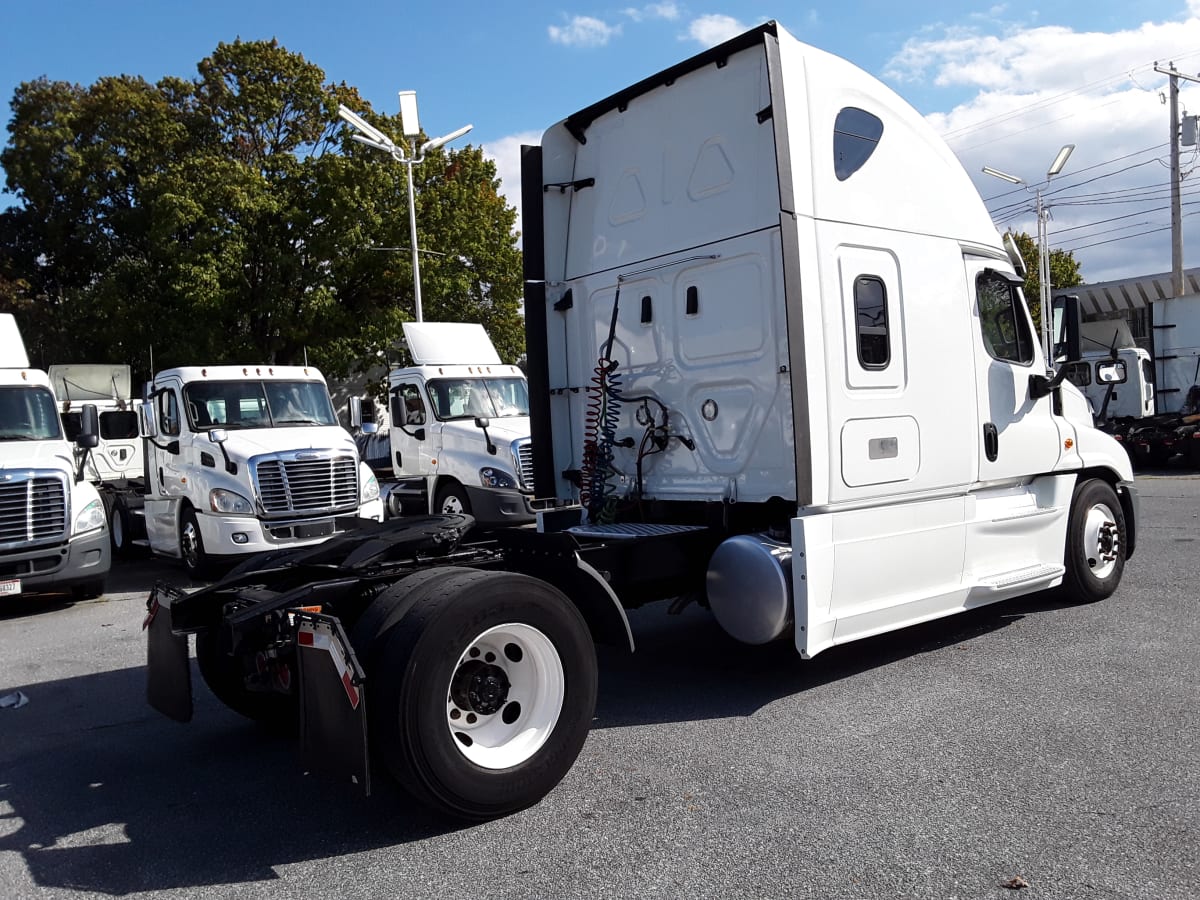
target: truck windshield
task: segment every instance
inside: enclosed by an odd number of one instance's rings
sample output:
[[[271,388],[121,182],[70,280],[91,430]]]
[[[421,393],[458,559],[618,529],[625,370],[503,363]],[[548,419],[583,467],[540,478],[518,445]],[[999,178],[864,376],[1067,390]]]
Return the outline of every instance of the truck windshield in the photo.
[[[52,393],[44,387],[26,387],[10,386],[0,388],[0,441],[25,441],[58,440],[63,438],[57,407]]]
[[[308,425],[337,425],[337,420],[325,385],[320,382],[294,381],[239,381],[235,382],[194,382],[184,388],[185,407],[193,431],[206,431],[216,428],[230,429],[284,427]]]
[[[527,384],[523,378],[464,378],[431,380],[428,385],[431,398],[437,417],[442,420],[473,418],[477,417],[498,418],[530,415]]]

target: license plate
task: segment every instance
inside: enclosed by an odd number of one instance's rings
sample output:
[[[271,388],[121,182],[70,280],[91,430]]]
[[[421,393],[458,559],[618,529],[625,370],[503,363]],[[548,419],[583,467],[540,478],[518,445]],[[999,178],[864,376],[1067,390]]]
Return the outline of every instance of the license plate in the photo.
[[[0,580],[0,596],[18,595],[22,593],[22,588],[20,579],[10,579],[8,580]]]

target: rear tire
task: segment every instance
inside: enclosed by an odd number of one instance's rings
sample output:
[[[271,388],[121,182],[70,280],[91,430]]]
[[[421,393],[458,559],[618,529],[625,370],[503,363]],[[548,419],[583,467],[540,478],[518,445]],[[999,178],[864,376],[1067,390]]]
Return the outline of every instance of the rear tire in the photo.
[[[245,678],[238,660],[222,652],[217,634],[211,630],[197,633],[196,646],[197,661],[201,675],[211,691],[224,705],[241,715],[276,730],[294,730],[299,724],[298,694],[267,691],[252,691],[245,686]],[[289,666],[287,678],[296,676]]]
[[[422,803],[457,819],[477,821],[507,815],[535,804],[560,782],[576,759],[586,738],[596,700],[597,672],[594,645],[581,614],[561,592],[540,580],[512,573],[462,570],[426,584],[430,589],[392,629],[380,649],[369,682],[376,686],[373,722],[375,752],[398,782]]]
[[[1066,571],[1063,582],[1063,593],[1070,602],[1087,603],[1105,599],[1113,593],[1120,583],[1125,562],[1126,526],[1123,510],[1114,489],[1104,480],[1092,479],[1081,483],[1076,489],[1069,518],[1065,559]]]
[[[118,496],[111,501],[109,512],[109,531],[111,548],[114,555],[123,558],[130,555],[132,543],[133,518],[124,501]]]

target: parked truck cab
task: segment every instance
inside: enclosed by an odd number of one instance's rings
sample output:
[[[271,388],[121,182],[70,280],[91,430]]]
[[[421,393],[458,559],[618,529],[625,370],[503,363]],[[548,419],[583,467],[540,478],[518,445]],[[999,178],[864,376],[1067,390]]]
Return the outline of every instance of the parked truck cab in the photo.
[[[14,316],[0,313],[0,541],[0,597],[27,593],[70,592],[79,599],[101,595],[110,565],[110,551],[103,506],[96,488],[82,476],[74,452],[97,446],[98,428],[95,406],[82,407],[80,427],[72,446],[62,427],[57,400],[48,373],[31,367]]]
[[[155,553],[181,558],[190,573],[199,576],[247,554],[318,543],[355,525],[358,518],[383,519],[377,479],[360,459],[351,436],[338,424],[323,376],[316,368],[288,366],[210,366],[178,368],[159,372],[148,386],[142,409],[145,439],[144,514],[146,535]]]
[[[402,325],[413,365],[389,371],[389,427],[385,439],[382,434],[371,440],[377,445],[387,442],[389,475],[382,487],[392,515],[404,510],[450,514],[468,513],[482,526],[517,525],[532,523],[532,450],[529,434],[529,398],[526,377],[518,366],[503,364],[481,325],[470,323],[408,323]]]

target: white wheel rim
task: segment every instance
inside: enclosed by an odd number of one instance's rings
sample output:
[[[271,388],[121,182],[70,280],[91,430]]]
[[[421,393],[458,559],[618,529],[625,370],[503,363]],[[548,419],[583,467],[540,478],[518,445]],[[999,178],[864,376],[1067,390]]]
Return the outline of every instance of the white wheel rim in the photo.
[[[1111,575],[1116,568],[1118,556],[1121,551],[1119,534],[1112,509],[1107,504],[1097,503],[1088,510],[1083,530],[1082,547],[1086,562],[1093,576],[1102,580]]]
[[[464,507],[460,498],[453,494],[449,494],[443,498],[441,509],[442,513],[447,515],[460,514],[464,513]]]
[[[448,692],[446,720],[454,745],[469,761],[485,769],[496,770],[512,767],[528,760],[542,747],[560,717],[565,693],[565,673],[555,645],[540,630],[518,622],[495,626],[475,638],[456,663]]]

